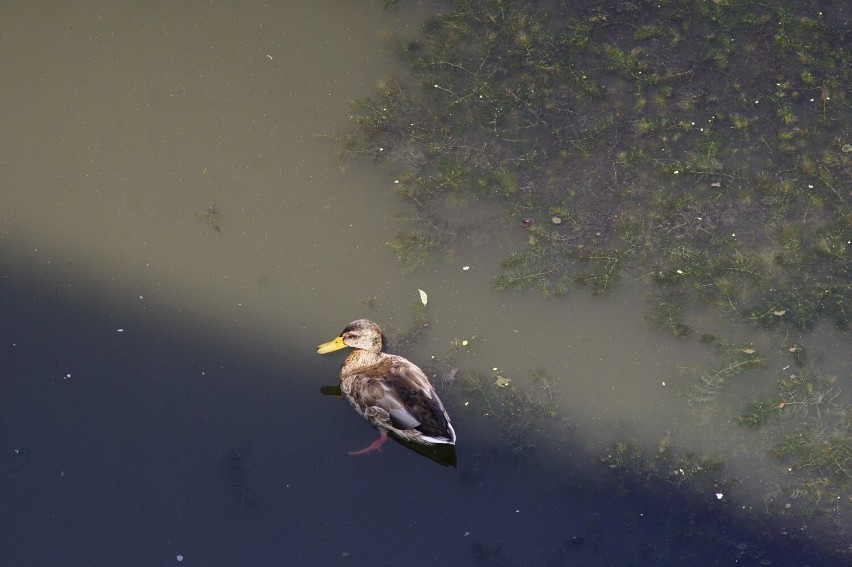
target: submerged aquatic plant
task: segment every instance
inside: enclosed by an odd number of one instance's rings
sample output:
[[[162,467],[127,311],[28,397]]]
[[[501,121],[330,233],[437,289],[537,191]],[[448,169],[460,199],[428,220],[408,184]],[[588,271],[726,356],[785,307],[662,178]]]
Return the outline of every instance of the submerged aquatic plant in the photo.
[[[429,325],[430,318],[427,312],[426,305],[419,298],[411,302],[412,322],[410,326],[402,328],[391,325],[386,337],[388,344],[393,346],[388,349],[390,350],[409,347],[419,340]]]
[[[808,417],[822,426],[838,427],[837,421],[852,415],[852,407],[844,398],[835,378],[825,377],[818,371],[811,368],[807,368],[779,379],[777,393],[765,399],[751,402],[747,405],[748,412],[737,419],[739,423],[752,427],[762,425],[769,417]]]
[[[532,368],[530,372],[530,381],[533,387],[529,389],[516,388],[513,380],[495,369],[488,375],[472,371],[462,371],[458,377],[458,384],[465,393],[472,396],[464,405],[488,419],[495,419],[499,427],[503,446],[515,454],[528,451],[536,445],[534,432],[538,432],[546,421],[557,417],[559,409],[553,390],[558,380],[550,375],[544,368]]]
[[[686,326],[668,316],[695,299],[766,326],[788,323],[807,330],[819,317],[831,317],[840,328],[849,329],[852,293],[850,195],[841,188],[852,167],[842,126],[852,115],[843,86],[852,80],[852,57],[842,44],[843,27],[825,12],[810,13],[807,8],[749,1],[734,3],[664,2],[652,9],[630,4],[492,1],[454,2],[413,41],[398,41],[399,50],[410,66],[410,77],[382,81],[373,97],[357,101],[353,114],[356,126],[343,145],[347,155],[365,155],[390,165],[398,176],[398,193],[411,202],[414,212],[403,219],[407,226],[390,245],[406,269],[417,269],[452,243],[458,234],[445,230],[435,211],[447,196],[467,193],[504,199],[509,209],[529,218],[559,218],[559,223],[530,225],[526,248],[509,255],[494,282],[498,289],[536,288],[548,295],[562,295],[578,284],[605,294],[627,274],[645,274],[671,298],[659,324],[680,337],[687,333]]]
[[[848,420],[839,427],[832,430],[816,430],[802,426],[794,432],[786,435],[772,447],[771,454],[787,473],[789,479],[782,492],[794,499],[802,499],[808,502],[806,512],[813,514],[819,513],[835,518],[838,527],[843,527],[846,515],[842,510],[852,502],[852,424]]]
[[[697,454],[674,447],[674,439],[670,435],[661,439],[652,458],[647,458],[644,445],[631,441],[618,441],[612,444],[600,458],[600,463],[613,471],[646,482],[663,481],[670,484],[683,487],[697,494],[705,494],[727,489],[736,484],[736,480],[724,475],[724,460],[716,454]]]
[[[747,370],[765,365],[765,358],[755,350],[752,344],[735,345],[714,337],[707,337],[706,340],[715,344],[717,359],[713,366],[698,373],[698,378],[687,393],[687,398],[690,404],[697,407],[705,407],[715,403],[727,384],[735,377]]]
[[[450,204],[466,199],[487,199],[504,204],[507,230],[515,230],[524,241],[506,257],[492,284],[499,290],[535,289],[548,296],[560,296],[580,287],[603,295],[628,278],[647,284],[652,324],[681,340],[701,335],[689,315],[701,306],[753,327],[805,332],[825,320],[848,337],[852,329],[852,150],[849,128],[852,112],[847,85],[852,84],[852,53],[847,47],[850,30],[841,3],[663,1],[651,4],[501,0],[456,0],[415,39],[396,43],[409,68],[407,76],[382,80],[373,96],[354,103],[354,129],[344,138],[344,155],[375,160],[393,171],[399,196],[408,204],[400,234],[390,245],[405,270],[416,270],[442,256],[461,236],[447,217],[458,213]],[[805,347],[793,344],[789,353],[801,371],[779,381],[779,391],[751,403],[739,421],[769,435],[757,426],[794,413],[812,421],[840,402],[836,390],[821,388],[807,375]],[[541,406],[531,405],[510,377],[460,372],[458,382],[488,416],[499,418],[510,447],[526,448],[534,416],[550,412],[546,392]],[[813,474],[799,484],[818,502],[841,491],[849,450],[842,437],[812,429],[777,442],[775,453],[786,462],[794,460],[806,471],[834,470],[831,475]],[[713,338],[717,361],[695,372],[685,391],[690,404],[712,418],[731,380],[766,361],[753,345]],[[625,441],[608,453],[607,462],[615,470],[646,468],[639,448]],[[687,454],[673,463],[666,447],[654,462],[671,470],[694,470]],[[834,429],[848,432],[848,420]]]
[[[840,388],[836,377],[825,375],[815,368],[807,367],[778,379],[776,392],[764,398],[747,404],[747,411],[737,419],[740,424],[753,428],[774,426],[778,433],[769,450],[770,455],[776,460],[784,478],[784,485],[778,488],[773,502],[779,501],[778,496],[807,502],[804,511],[809,514],[821,514],[833,519],[836,525],[843,526],[845,516],[839,503],[852,504],[852,406]],[[771,508],[772,513],[784,513],[786,509],[781,509]]]
[[[207,226],[215,232],[220,232],[221,230],[220,226],[221,218],[218,208],[214,205],[209,205],[204,209],[195,213],[196,217],[203,221]]]

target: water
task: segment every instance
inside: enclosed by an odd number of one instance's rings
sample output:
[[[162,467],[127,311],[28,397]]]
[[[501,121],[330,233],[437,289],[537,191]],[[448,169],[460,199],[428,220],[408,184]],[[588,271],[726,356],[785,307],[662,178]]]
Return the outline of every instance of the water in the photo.
[[[362,164],[343,168],[330,135],[347,129],[348,99],[368,95],[376,82],[399,67],[382,46],[387,31],[414,35],[430,6],[383,11],[378,3],[292,1],[281,6],[262,3],[32,3],[0,7],[0,64],[9,78],[0,94],[4,114],[0,156],[2,367],[0,406],[1,557],[4,565],[157,565],[177,563],[197,565],[343,564],[666,564],[669,558],[782,557],[790,540],[818,565],[821,555],[774,526],[753,534],[726,500],[718,504],[712,494],[699,501],[667,485],[644,485],[598,464],[614,438],[652,442],[690,423],[671,378],[680,365],[694,364],[705,352],[649,331],[641,293],[628,283],[611,297],[593,300],[580,291],[563,300],[491,292],[490,278],[509,251],[521,247],[526,235],[487,203],[469,203],[459,211],[471,224],[470,236],[445,260],[415,275],[403,275],[387,244],[397,232],[393,178]],[[458,357],[459,367],[487,374],[494,369],[523,390],[534,367],[548,369],[560,415],[530,436],[533,449],[517,454],[506,446],[498,421],[481,413],[472,394],[459,387],[444,394],[459,435],[459,469],[443,469],[394,445],[364,459],[346,456],[375,435],[343,402],[319,395],[319,386],[334,384],[340,357],[316,357],[315,348],[361,315],[404,328],[419,287],[428,292],[430,325],[422,340],[403,353],[442,374],[450,367],[443,359],[454,338],[475,340],[478,353]]]

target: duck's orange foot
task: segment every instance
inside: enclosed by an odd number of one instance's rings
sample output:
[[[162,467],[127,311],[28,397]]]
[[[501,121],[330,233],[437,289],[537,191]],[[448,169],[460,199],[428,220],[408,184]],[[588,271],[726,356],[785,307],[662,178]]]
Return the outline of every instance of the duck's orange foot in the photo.
[[[366,447],[362,449],[357,451],[349,452],[349,456],[365,454],[375,451],[380,451],[382,445],[386,442],[388,438],[387,434],[382,433],[378,439]]]

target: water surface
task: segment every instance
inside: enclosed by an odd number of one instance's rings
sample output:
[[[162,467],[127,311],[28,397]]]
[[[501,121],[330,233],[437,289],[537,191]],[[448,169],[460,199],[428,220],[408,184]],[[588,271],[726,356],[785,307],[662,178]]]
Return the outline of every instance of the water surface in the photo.
[[[703,353],[650,330],[641,294],[628,285],[610,297],[595,300],[580,292],[561,300],[491,292],[490,277],[526,236],[488,202],[459,208],[474,228],[450,257],[420,273],[403,275],[387,244],[397,232],[393,177],[362,164],[343,167],[331,135],[347,128],[348,100],[367,95],[377,81],[400,68],[382,46],[385,33],[415,34],[429,7],[412,5],[385,12],[378,2],[155,2],[42,2],[0,7],[0,63],[8,80],[0,95],[4,136],[0,142],[0,269],[2,273],[2,384],[0,388],[0,485],[4,499],[0,553],[5,565],[160,565],[178,562],[195,565],[344,564],[586,564],[665,563],[664,558],[761,556],[787,543],[784,526],[753,533],[732,513],[738,505],[709,494],[697,502],[676,489],[616,483],[598,461],[617,437],[651,442],[689,425],[671,378],[679,366],[694,363]],[[459,434],[459,469],[443,469],[396,446],[357,460],[346,455],[375,434],[345,403],[318,394],[320,386],[334,383],[340,357],[317,358],[314,348],[361,315],[405,328],[419,287],[429,293],[427,332],[403,353],[443,374],[453,339],[475,340],[478,352],[452,361],[469,371],[504,375],[523,391],[532,368],[545,368],[557,381],[553,392],[560,415],[535,433],[520,453],[507,446],[498,423],[462,387],[444,393]],[[820,552],[806,548],[815,565]]]

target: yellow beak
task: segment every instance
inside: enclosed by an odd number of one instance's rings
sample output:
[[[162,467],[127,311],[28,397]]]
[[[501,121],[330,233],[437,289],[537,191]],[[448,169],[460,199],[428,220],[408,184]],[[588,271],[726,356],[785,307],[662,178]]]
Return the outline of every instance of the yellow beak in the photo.
[[[324,354],[338,350],[346,347],[348,345],[344,344],[342,336],[338,336],[338,337],[331,341],[322,344],[317,347],[317,354]]]

